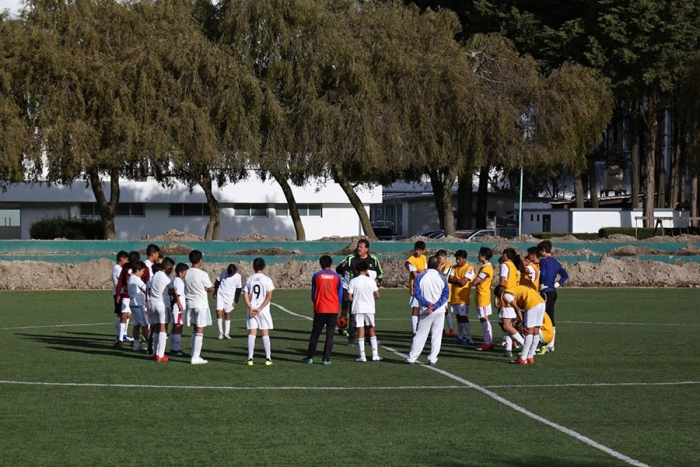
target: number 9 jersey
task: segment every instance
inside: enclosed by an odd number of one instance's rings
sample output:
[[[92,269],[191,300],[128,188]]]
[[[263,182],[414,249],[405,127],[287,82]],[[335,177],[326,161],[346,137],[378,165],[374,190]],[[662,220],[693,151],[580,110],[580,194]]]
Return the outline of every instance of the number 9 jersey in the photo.
[[[261,273],[256,273],[250,276],[249,276],[243,289],[244,293],[248,294],[251,306],[254,309],[259,309],[265,300],[268,293],[273,291],[275,287],[271,279],[267,276]],[[269,303],[264,309],[260,309],[260,312],[269,312]]]

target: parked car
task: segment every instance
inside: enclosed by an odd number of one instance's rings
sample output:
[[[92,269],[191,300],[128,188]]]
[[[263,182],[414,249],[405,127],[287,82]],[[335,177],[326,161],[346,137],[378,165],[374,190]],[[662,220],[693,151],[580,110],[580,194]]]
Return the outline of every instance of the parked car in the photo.
[[[412,237],[419,237],[434,238],[429,235],[432,235],[437,234],[442,232],[442,230],[430,229],[426,229],[428,230],[423,230],[411,236]],[[444,237],[444,232],[443,235]]]
[[[475,239],[487,236],[494,236],[496,235],[495,230],[491,229],[480,229],[482,230],[477,230],[470,233],[466,235],[462,236],[462,239],[469,241],[471,241]]]
[[[395,235],[391,227],[383,226],[373,226],[374,232],[378,240],[391,240],[395,239]]]

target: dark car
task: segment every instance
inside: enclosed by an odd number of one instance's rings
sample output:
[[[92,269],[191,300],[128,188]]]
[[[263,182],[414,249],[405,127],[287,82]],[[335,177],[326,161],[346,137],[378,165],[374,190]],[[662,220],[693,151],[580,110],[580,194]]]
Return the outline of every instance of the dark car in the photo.
[[[391,240],[395,239],[395,235],[391,227],[381,226],[373,226],[374,232],[378,240]]]

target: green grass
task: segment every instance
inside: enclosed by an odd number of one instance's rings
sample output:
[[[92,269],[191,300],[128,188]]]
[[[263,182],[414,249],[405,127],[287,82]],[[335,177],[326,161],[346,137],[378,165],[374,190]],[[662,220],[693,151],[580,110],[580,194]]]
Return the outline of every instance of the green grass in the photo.
[[[262,366],[262,344],[258,338],[257,365],[243,366],[247,348],[242,310],[234,311],[233,341],[216,341],[216,326],[207,329],[202,355],[211,363],[193,367],[185,358],[157,364],[134,352],[113,350],[113,317],[109,292],[0,292],[0,330],[0,465],[120,465],[138,463],[221,465],[288,465],[321,466],[347,464],[453,466],[620,466],[628,464],[529,417],[449,377],[422,366],[403,365],[403,358],[381,348],[384,363],[354,363],[356,349],[338,337],[332,366],[302,365],[311,322],[273,308],[276,329],[271,332],[274,366]],[[693,351],[700,319],[696,309],[697,291],[686,289],[562,289],[557,308],[557,352],[537,358],[534,367],[513,367],[495,353],[483,353],[445,343],[437,368],[481,386],[534,413],[648,465],[694,465],[700,457],[699,355]],[[377,334],[384,345],[406,354],[410,345],[410,323],[405,290],[383,290],[378,306]],[[277,290],[273,301],[296,313],[311,316],[309,291]],[[102,386],[70,386],[15,384],[11,382],[80,383]],[[634,385],[634,383],[693,382],[689,384]],[[474,326],[475,339],[480,340],[481,327]],[[189,350],[189,332],[182,341]]]

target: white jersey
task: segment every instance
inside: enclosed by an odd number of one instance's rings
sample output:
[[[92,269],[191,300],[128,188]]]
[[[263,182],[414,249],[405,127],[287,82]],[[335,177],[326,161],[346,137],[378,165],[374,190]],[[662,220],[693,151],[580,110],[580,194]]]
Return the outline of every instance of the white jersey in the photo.
[[[151,306],[156,306],[169,307],[170,301],[168,298],[168,290],[173,288],[171,278],[163,271],[159,271],[148,281],[149,293],[149,299]]]
[[[439,306],[433,309],[433,312],[444,311],[446,302],[449,295],[449,288],[446,280],[440,272],[434,269],[430,269],[416,277],[416,281],[414,287],[414,295],[418,300],[421,305],[421,312],[424,312],[427,305],[421,302],[421,298],[428,303],[435,304],[442,302]]]
[[[242,288],[242,283],[240,274],[236,273],[232,276],[229,276],[227,270],[223,270],[218,279],[219,281],[219,286],[217,290],[217,297],[222,297],[224,300],[232,302],[235,296],[236,289]]]
[[[144,306],[146,295],[145,297],[146,286],[143,282],[140,277],[135,275],[131,275],[128,281],[128,286],[127,286],[130,299],[129,306]]]
[[[368,314],[375,314],[375,303],[374,292],[378,291],[378,287],[375,281],[368,276],[361,274],[351,280],[349,284],[348,293],[353,295],[352,308],[352,313],[355,314],[361,313]]]
[[[199,308],[208,309],[209,305],[207,293],[206,289],[212,287],[212,284],[207,273],[201,269],[192,267],[187,270],[184,279],[184,290],[187,303],[187,309],[192,309]]]
[[[149,277],[153,277],[153,274],[152,267],[154,263],[147,259],[143,261],[149,271]]]
[[[243,291],[248,294],[252,309],[259,309],[259,307],[265,300],[268,292],[273,291],[275,287],[271,279],[267,276],[261,273],[256,273],[248,277],[248,278]],[[260,309],[260,312],[269,311],[269,303],[264,309]]]
[[[122,270],[122,266],[115,264],[111,272],[111,277],[113,285],[113,295],[116,295],[116,286],[120,275]]]
[[[187,308],[186,301],[184,283],[180,277],[175,277],[172,281],[173,287],[177,295],[180,299],[180,303],[184,306],[183,310],[178,309],[177,301],[177,297],[171,295],[171,303],[173,310],[180,312]]]

